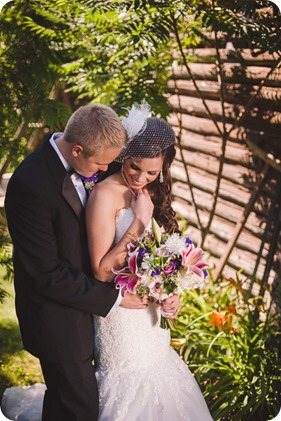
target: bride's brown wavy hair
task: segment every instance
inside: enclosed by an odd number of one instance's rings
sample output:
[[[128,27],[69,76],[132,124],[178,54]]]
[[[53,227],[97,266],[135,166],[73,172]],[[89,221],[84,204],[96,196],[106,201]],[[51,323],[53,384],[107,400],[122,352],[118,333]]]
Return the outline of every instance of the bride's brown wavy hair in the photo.
[[[170,170],[171,165],[174,159],[176,152],[175,147],[172,145],[162,151],[160,155],[163,157],[163,165],[162,169],[163,175],[163,182],[160,182],[159,177],[147,186],[149,192],[154,205],[154,209],[153,216],[160,226],[164,227],[165,231],[169,233],[176,232],[178,231],[178,223],[176,217],[176,213],[172,207],[172,180]]]
[[[176,213],[172,207],[172,196],[171,192],[172,188],[172,180],[170,172],[170,167],[174,159],[176,152],[174,145],[162,150],[160,154],[155,156],[163,156],[163,165],[162,169],[163,175],[163,182],[160,182],[159,177],[148,185],[147,188],[150,194],[154,207],[153,216],[160,226],[164,228],[167,233],[178,232],[178,223],[176,217]],[[109,165],[108,169],[101,178],[103,179],[108,177],[108,176],[121,170],[122,163],[114,162]]]

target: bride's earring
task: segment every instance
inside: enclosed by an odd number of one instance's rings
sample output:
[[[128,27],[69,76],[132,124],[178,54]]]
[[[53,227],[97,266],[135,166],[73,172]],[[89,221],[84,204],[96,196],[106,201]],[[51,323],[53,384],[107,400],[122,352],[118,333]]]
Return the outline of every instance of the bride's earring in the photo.
[[[163,175],[163,171],[162,168],[159,174],[159,182],[162,183],[163,183],[164,180]]]

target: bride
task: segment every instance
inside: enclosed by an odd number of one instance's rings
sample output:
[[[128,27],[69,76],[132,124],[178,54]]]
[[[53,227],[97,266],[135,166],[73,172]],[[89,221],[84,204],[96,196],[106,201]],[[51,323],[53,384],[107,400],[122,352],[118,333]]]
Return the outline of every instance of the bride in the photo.
[[[96,346],[95,365],[100,401],[99,421],[167,421],[174,420],[207,421],[212,419],[199,387],[187,366],[170,346],[170,332],[160,327],[161,308],[156,304],[151,302],[145,310],[127,310],[121,307],[114,308],[106,318],[94,316]],[[149,105],[144,102],[139,106],[133,106],[123,123],[128,133],[128,144],[116,160],[120,168],[95,186],[87,203],[86,216],[90,254],[94,275],[104,281],[112,281],[112,270],[124,267],[127,254],[127,244],[132,241],[132,236],[139,236],[147,227],[152,216],[164,227],[166,232],[172,232],[178,228],[175,213],[171,206],[171,179],[169,169],[175,155],[175,135],[171,128],[162,119],[149,117]],[[171,307],[170,312],[174,313],[175,309]]]

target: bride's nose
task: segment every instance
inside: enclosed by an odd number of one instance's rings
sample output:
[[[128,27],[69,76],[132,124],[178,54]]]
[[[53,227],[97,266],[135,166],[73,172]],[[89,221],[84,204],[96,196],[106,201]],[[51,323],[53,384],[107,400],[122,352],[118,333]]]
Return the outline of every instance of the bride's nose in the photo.
[[[144,183],[146,180],[145,174],[143,173],[137,173],[134,177],[135,181],[139,183]]]

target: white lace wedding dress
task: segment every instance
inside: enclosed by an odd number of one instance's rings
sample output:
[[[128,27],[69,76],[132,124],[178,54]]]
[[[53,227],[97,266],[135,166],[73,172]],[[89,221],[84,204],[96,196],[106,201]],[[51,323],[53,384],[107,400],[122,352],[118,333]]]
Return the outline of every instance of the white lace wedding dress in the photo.
[[[150,304],[146,310],[130,310],[120,307],[112,310],[106,318],[94,316],[96,339],[96,356],[95,361],[100,400],[100,412],[99,421],[208,421],[212,419],[202,394],[196,381],[187,366],[170,346],[170,331],[160,328],[160,308],[154,304]],[[119,240],[127,229],[133,218],[133,211],[129,208],[119,211],[116,223],[117,230],[115,242]]]
[[[198,385],[187,366],[170,346],[170,331],[160,328],[160,310],[156,305],[150,304],[146,310],[130,310],[119,307],[112,310],[106,318],[94,316],[95,332],[95,366],[100,398],[100,410],[99,421],[211,421],[212,419]],[[22,421],[41,421],[42,406],[45,386],[39,384],[29,387],[15,387],[6,389],[2,401],[2,410],[7,419]],[[120,210],[116,220],[117,232],[115,242],[120,239],[133,219],[133,211],[129,208]]]

